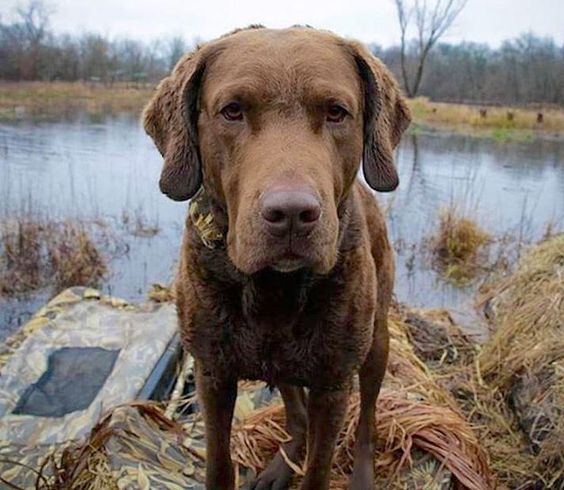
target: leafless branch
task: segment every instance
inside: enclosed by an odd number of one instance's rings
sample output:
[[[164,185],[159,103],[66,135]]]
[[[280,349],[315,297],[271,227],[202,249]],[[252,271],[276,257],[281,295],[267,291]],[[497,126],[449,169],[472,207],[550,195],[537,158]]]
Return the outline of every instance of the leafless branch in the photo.
[[[407,0],[394,0],[396,7],[400,29],[401,41],[401,64],[403,83],[408,96],[412,97],[417,95],[427,57],[433,47],[452,25],[466,4],[468,0],[412,0],[410,7]],[[409,79],[406,54],[407,46],[407,35],[412,17],[414,20],[415,36],[417,44],[415,76],[411,84]]]

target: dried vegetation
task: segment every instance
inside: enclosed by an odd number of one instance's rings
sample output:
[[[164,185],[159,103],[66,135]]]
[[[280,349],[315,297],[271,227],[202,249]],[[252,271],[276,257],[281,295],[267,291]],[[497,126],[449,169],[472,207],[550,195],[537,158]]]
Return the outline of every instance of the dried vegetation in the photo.
[[[472,281],[483,268],[487,261],[486,246],[491,240],[490,235],[486,232],[473,220],[463,214],[454,205],[441,210],[439,214],[439,224],[437,232],[427,240],[427,245],[431,253],[434,267],[449,281],[458,285],[462,285]]]
[[[116,241],[102,223],[90,223],[69,219],[61,221],[51,220],[36,214],[26,214],[13,217],[0,223],[0,295],[15,296],[48,287],[52,288],[54,293],[71,286],[81,285],[88,286],[96,286],[108,273],[107,264],[111,254],[116,252]]]

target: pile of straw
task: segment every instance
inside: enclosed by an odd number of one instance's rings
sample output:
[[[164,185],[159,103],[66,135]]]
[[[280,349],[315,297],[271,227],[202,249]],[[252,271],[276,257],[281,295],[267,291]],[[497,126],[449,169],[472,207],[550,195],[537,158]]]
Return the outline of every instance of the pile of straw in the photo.
[[[531,249],[521,260],[516,272],[509,278],[498,286],[487,300],[496,302],[495,315],[492,321],[496,329],[491,338],[484,346],[477,360],[483,383],[491,390],[499,393],[512,409],[520,428],[526,435],[528,444],[536,456],[533,469],[546,486],[564,484],[564,235],[561,234],[539,244]]]
[[[409,397],[394,390],[384,390],[378,401],[378,418],[376,427],[378,438],[376,465],[377,482],[387,488],[422,488],[424,480],[444,481],[445,489],[456,483],[460,488],[477,489],[491,488],[491,477],[485,457],[471,428],[459,414],[447,408]],[[242,423],[234,425],[233,454],[238,465],[252,469],[255,474],[264,468],[281,443],[290,439],[284,428],[284,411],[281,405],[277,404],[258,411]],[[360,403],[358,394],[354,394],[350,403],[344,429],[340,436],[336,450],[332,476],[332,489],[346,489],[348,478],[352,470],[354,438]],[[420,466],[426,461],[432,464],[426,473]],[[305,467],[296,466],[298,476],[303,476]]]

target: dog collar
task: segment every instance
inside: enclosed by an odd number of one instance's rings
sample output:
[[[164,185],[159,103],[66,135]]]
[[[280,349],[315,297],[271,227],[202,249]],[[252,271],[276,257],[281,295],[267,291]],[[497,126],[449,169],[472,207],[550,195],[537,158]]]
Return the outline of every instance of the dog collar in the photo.
[[[189,207],[189,216],[200,239],[205,246],[209,249],[215,249],[222,248],[224,244],[224,237],[215,220],[210,208],[209,201],[203,187],[201,187],[191,200]]]

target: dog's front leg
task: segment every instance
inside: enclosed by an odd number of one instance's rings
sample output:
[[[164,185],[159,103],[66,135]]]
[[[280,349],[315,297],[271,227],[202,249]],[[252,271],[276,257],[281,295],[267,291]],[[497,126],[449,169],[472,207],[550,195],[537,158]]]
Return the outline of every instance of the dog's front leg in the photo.
[[[199,400],[201,404],[204,417],[206,441],[206,490],[235,490],[235,478],[230,453],[230,438],[233,413],[237,392],[237,381],[226,376],[212,375],[206,373],[200,364],[196,361],[196,387]]]
[[[348,383],[340,389],[328,391],[311,388],[309,395],[308,409],[307,469],[305,477],[301,486],[301,490],[324,490],[329,489],[331,465],[337,438],[342,427],[347,409],[350,392],[350,386]]]

